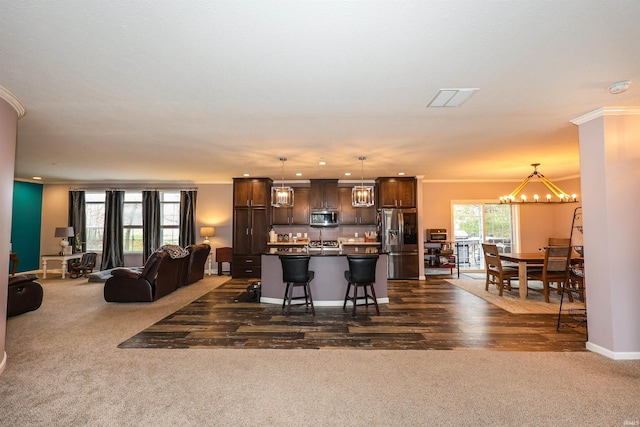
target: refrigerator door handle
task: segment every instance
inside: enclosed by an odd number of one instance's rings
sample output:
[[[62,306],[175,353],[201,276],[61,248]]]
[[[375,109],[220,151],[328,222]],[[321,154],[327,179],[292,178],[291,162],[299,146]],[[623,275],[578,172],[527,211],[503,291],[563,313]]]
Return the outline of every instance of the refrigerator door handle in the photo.
[[[401,250],[403,250],[404,243],[404,216],[402,212],[398,212],[398,241],[401,246]]]

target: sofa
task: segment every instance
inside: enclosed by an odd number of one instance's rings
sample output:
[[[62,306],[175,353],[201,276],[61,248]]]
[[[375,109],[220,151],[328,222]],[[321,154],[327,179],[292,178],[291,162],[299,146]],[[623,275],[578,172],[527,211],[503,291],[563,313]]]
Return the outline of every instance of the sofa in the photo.
[[[35,311],[41,306],[43,298],[43,288],[37,281],[37,275],[33,274],[23,274],[13,276],[9,278],[8,286],[7,317],[15,316],[21,314],[31,311]]]
[[[183,249],[174,247],[170,248],[163,247],[149,256],[142,270],[123,268],[116,268],[111,271],[111,277],[106,280],[104,287],[104,299],[108,302],[151,302],[169,294],[184,284],[190,258],[189,253]]]
[[[186,275],[184,285],[192,284],[204,278],[205,265],[206,265],[211,249],[210,245],[202,243],[204,244],[198,244],[187,246],[186,250],[190,253],[189,261]]]

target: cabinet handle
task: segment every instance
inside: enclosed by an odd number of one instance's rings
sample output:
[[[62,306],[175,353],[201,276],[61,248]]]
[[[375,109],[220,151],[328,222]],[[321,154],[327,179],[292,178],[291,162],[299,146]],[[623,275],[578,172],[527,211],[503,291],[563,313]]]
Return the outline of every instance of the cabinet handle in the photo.
[[[251,259],[245,259],[245,263],[253,263],[253,260]]]
[[[247,237],[249,234],[249,230],[250,229],[246,228],[246,233]]]

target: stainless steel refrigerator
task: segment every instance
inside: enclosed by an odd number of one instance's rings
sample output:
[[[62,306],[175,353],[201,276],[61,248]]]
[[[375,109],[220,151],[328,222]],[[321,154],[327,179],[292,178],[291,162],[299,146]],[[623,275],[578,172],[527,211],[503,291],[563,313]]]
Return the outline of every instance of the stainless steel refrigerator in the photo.
[[[413,208],[407,208],[405,209],[382,209],[378,210],[378,228],[381,239],[381,245],[382,251],[388,253],[388,279],[417,279],[419,275],[418,236],[417,219],[417,209]]]

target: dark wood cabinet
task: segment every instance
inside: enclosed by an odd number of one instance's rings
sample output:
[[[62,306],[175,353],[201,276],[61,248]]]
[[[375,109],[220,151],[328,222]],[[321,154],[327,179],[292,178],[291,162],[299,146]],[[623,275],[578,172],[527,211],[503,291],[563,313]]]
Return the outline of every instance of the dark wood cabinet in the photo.
[[[352,207],[352,187],[339,187],[340,213],[340,225],[376,225],[376,206],[368,207]]]
[[[378,207],[383,208],[395,208],[416,207],[416,189],[415,178],[411,177],[406,178],[402,177],[399,178],[392,177],[388,178],[380,178],[376,179],[378,198]]]
[[[273,225],[309,225],[309,210],[310,188],[304,187],[294,187],[294,206],[290,208],[272,208],[273,212],[272,216],[273,220]]]
[[[238,178],[234,181],[233,239],[232,277],[255,278],[261,278],[261,254],[267,251],[268,232],[271,223],[269,199],[272,183],[271,179],[265,178],[252,179]]]
[[[338,180],[328,179],[319,179],[317,180],[311,180],[310,195],[310,209],[338,209],[339,205]]]
[[[270,203],[270,194],[272,183],[272,179],[262,178],[238,178],[234,180],[234,207],[267,207]]]

